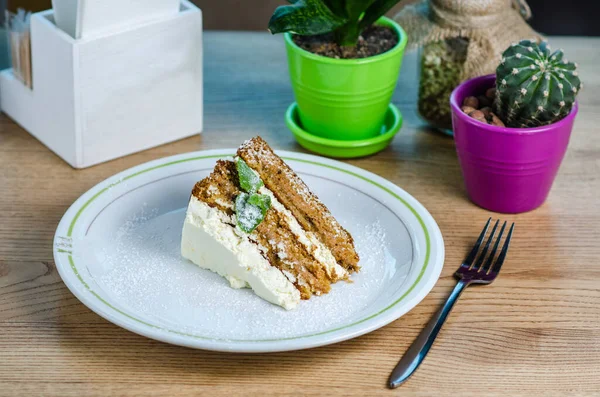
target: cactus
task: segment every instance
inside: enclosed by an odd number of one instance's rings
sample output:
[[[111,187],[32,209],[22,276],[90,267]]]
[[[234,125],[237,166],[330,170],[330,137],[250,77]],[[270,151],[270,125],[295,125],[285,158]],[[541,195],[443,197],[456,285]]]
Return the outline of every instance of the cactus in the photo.
[[[495,112],[503,120],[507,127],[520,128],[536,127],[554,123],[569,114],[575,101],[576,96],[582,87],[577,70],[577,65],[565,59],[563,51],[558,50],[551,54],[550,46],[545,42],[538,44],[529,40],[524,40],[519,43],[515,43],[504,52],[502,62],[497,68]]]

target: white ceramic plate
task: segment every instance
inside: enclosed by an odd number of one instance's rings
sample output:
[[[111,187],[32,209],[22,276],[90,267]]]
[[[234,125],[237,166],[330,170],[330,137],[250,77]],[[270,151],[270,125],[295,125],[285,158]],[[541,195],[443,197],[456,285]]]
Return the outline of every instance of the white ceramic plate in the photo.
[[[401,317],[421,301],[432,288],[440,275],[444,257],[443,239],[435,221],[420,203],[402,189],[378,176],[347,164],[315,156],[289,152],[278,152],[329,208],[339,221],[353,235],[361,261],[362,271],[352,277],[353,283],[336,283],[329,294],[303,301],[296,310],[288,311],[260,299],[249,290],[231,290],[226,280],[211,272],[198,267],[179,256],[181,229],[188,200],[194,183],[209,174],[218,158],[229,158],[235,151],[231,149],[189,153],[149,162],[120,173],[100,183],[79,198],[68,210],[58,226],[54,243],[55,263],[64,282],[79,300],[102,317],[133,332],[168,343],[210,350],[244,352],[271,352],[310,348],[350,339],[377,329]]]

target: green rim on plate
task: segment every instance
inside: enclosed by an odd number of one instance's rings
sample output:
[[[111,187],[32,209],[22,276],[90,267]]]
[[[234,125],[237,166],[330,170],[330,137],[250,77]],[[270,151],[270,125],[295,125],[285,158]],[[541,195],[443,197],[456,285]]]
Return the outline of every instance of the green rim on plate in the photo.
[[[384,191],[405,205],[416,218],[424,234],[425,240],[425,252],[422,267],[415,281],[401,296],[384,308],[355,322],[331,329],[310,334],[284,338],[246,340],[224,339],[207,337],[169,329],[145,321],[131,315],[114,306],[95,291],[91,287],[84,279],[79,271],[74,259],[72,250],[57,250],[62,254],[66,254],[71,270],[83,287],[97,299],[110,309],[136,322],[152,328],[187,337],[215,341],[240,342],[270,342],[308,338],[331,333],[347,328],[352,327],[381,315],[406,298],[420,282],[428,267],[431,255],[431,238],[430,233],[423,219],[413,206],[397,194],[387,187],[362,175],[353,172],[333,165],[306,159],[285,156],[281,157],[287,161],[296,161],[325,167],[351,175],[367,182]],[[128,180],[154,170],[181,163],[211,158],[225,158],[233,155],[231,152],[219,154],[186,158],[161,164],[144,169],[120,178],[115,182],[101,189],[84,202],[75,212],[74,216],[69,221],[66,236],[61,238],[71,239],[78,220],[87,207],[100,196],[112,188]]]
[[[403,123],[403,118],[401,113],[395,105],[390,103],[385,118],[384,126],[385,130],[379,135],[371,138],[359,140],[337,140],[320,137],[312,134],[304,130],[299,123],[297,102],[293,102],[288,108],[285,115],[285,121],[287,126],[291,131],[300,145],[306,149],[311,151],[329,157],[338,158],[351,158],[362,157],[374,154],[386,148],[401,128]]]

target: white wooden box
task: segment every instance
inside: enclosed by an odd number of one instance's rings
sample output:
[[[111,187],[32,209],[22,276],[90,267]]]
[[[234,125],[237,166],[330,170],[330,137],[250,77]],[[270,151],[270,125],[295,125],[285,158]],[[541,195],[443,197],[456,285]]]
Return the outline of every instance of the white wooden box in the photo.
[[[106,33],[110,33],[122,28],[176,14],[179,9],[179,0],[52,0],[55,24],[61,29],[76,39],[83,38],[89,38]]]
[[[33,89],[29,89],[14,77],[10,69],[0,72],[0,105],[3,111],[43,143],[75,168],[83,168],[202,132],[203,118],[202,67],[202,17],[199,9],[187,1],[183,0],[178,14],[97,38],[76,40],[55,26],[51,10],[32,15],[31,21],[32,73]]]

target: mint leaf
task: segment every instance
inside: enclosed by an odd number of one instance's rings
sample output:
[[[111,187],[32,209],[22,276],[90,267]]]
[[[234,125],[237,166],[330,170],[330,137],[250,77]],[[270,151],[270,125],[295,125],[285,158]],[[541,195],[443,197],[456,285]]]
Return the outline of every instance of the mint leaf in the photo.
[[[247,203],[258,207],[262,210],[266,212],[270,207],[271,205],[271,200],[270,196],[266,195],[256,194],[252,194],[248,199]]]
[[[256,193],[250,194],[243,192],[237,196],[235,203],[235,208],[237,223],[241,230],[247,233],[251,233],[264,219],[271,204],[270,196],[257,194]]]
[[[247,165],[245,161],[238,157],[235,160],[235,162],[238,173],[240,185],[242,190],[248,193],[254,193],[258,191],[263,184],[263,183],[259,176],[255,174],[253,170]]]
[[[235,209],[237,221],[239,228],[246,233],[250,233],[263,221],[266,214],[271,205],[271,200],[270,196],[258,194],[257,192],[263,184],[259,176],[249,167],[245,161],[238,157],[235,160],[236,168],[238,172],[240,186],[243,191],[238,196],[235,201]]]

